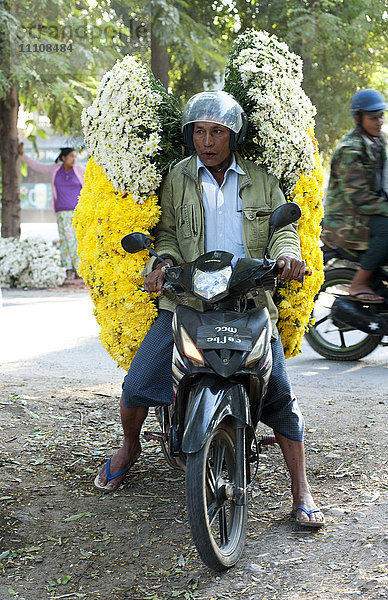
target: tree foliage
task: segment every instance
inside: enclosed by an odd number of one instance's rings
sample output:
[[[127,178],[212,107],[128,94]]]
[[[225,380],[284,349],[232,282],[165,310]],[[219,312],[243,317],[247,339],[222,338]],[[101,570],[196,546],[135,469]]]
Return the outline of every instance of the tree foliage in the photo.
[[[83,106],[90,103],[98,80],[118,55],[122,44],[119,37],[121,24],[115,24],[109,0],[0,0],[0,153],[2,172],[2,237],[18,237],[20,233],[20,169],[17,149],[18,143],[17,121],[19,104],[23,102],[25,109],[32,111],[36,109],[49,116],[54,127],[59,131],[76,135],[80,133],[80,116]]]
[[[351,95],[361,87],[378,86],[384,93],[387,82],[388,47],[387,42],[388,0],[273,0],[215,0],[211,4],[194,0],[0,0],[0,100],[12,81],[18,86],[20,98],[28,109],[37,108],[48,115],[55,127],[67,132],[80,132],[79,116],[83,106],[90,103],[102,73],[112,66],[117,57],[130,53],[141,54],[150,61],[150,29],[169,59],[170,88],[182,102],[205,87],[220,87],[229,49],[237,34],[252,26],[275,34],[304,59],[304,89],[317,107],[317,136],[322,149],[330,151],[336,140],[351,124],[348,108]],[[21,43],[54,44],[58,41],[72,43],[72,52],[46,52],[22,53],[17,50]],[[143,41],[134,28],[142,25],[145,32]]]
[[[147,19],[150,24],[153,36],[158,40],[160,47],[167,52],[169,61],[169,85],[173,92],[182,102],[195,93],[202,90],[204,85],[217,86],[224,68],[233,35],[234,15],[237,9],[231,4],[218,0],[209,4],[196,0],[127,0],[128,6],[140,16]]]
[[[3,67],[0,72],[0,98],[4,98],[7,89],[12,85],[17,86],[20,101],[31,111],[37,109],[48,116],[57,129],[68,132],[80,132],[79,116],[83,106],[90,102],[102,73],[118,57],[121,44],[119,26],[110,24],[110,18],[113,14],[109,6],[109,2],[104,1],[96,3],[85,0],[16,0],[12,2],[1,0],[1,21],[0,38],[3,42],[1,49]]]
[[[317,108],[316,133],[321,149],[326,152],[330,152],[336,141],[352,124],[349,108],[350,99],[355,92],[364,87],[379,87],[384,94],[388,81],[388,0],[252,0],[248,3],[244,0],[236,0],[243,27],[247,25],[247,15],[255,28],[264,29],[275,34],[289,45],[290,49],[300,55],[304,62],[304,89]],[[246,4],[249,4],[249,11],[245,14]]]

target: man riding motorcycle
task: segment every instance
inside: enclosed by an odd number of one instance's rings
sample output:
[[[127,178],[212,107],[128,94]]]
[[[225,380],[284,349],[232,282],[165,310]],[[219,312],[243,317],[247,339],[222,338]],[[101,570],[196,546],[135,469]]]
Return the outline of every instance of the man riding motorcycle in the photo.
[[[194,260],[203,253],[213,250],[225,250],[234,254],[236,258],[249,257],[260,258],[268,235],[268,223],[271,212],[285,201],[276,179],[254,163],[243,160],[236,151],[236,146],[243,141],[246,128],[246,117],[243,110],[233,97],[220,91],[199,93],[189,100],[184,111],[182,125],[185,141],[193,154],[175,166],[165,179],[160,196],[162,211],[161,219],[155,230],[155,250],[170,266]],[[173,402],[172,376],[171,367],[173,342],[171,324],[175,303],[162,295],[159,299],[159,314],[143,341],[124,380],[121,401],[121,417],[124,434],[123,446],[102,468],[95,481],[96,488],[107,492],[116,490],[141,452],[139,435],[149,407]],[[306,477],[303,438],[304,423],[286,372],[284,354],[276,328],[277,310],[270,294],[264,291],[257,300],[269,310],[273,325],[272,349],[274,366],[269,382],[267,397],[261,420],[274,429],[276,438],[283,452],[292,480],[293,507],[297,522],[304,526],[321,527],[324,523],[324,517],[314,503]],[[299,239],[295,228],[291,225],[276,231],[269,248],[270,256],[277,259],[282,281],[303,280],[305,264],[300,257]],[[164,265],[152,258],[147,265],[144,287],[147,292],[161,294],[164,280]]]
[[[349,290],[349,296],[362,302],[375,303],[383,303],[383,299],[370,288],[370,280],[374,271],[388,262],[388,205],[386,140],[382,130],[384,114],[388,106],[381,93],[372,89],[358,91],[353,97],[351,103],[351,112],[357,126],[342,138],[333,155],[328,189],[325,205],[325,215],[323,223],[322,240],[330,247],[337,247],[364,252],[361,257],[361,267],[354,277]]]

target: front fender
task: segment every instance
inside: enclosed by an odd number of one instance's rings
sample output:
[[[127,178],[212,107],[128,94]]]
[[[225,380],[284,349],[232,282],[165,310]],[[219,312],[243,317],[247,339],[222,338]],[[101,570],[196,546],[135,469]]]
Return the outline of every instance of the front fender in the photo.
[[[243,384],[229,383],[227,380],[210,375],[202,378],[191,388],[187,406],[185,428],[182,443],[182,452],[187,453],[195,453],[201,449],[209,437],[211,433],[224,418],[229,416],[235,418],[244,426],[251,426],[251,420],[249,400]]]

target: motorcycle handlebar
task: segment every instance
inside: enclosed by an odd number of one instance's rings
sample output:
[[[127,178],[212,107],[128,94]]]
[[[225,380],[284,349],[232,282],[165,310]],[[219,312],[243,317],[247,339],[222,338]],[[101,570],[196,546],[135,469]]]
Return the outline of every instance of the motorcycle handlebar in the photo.
[[[170,283],[165,281],[163,285],[163,289],[168,290],[174,290],[174,286]],[[313,268],[311,267],[306,266],[304,274],[306,276],[311,276],[313,273]],[[168,270],[164,265],[161,269],[164,273]],[[145,291],[144,287],[142,285],[141,290],[141,291]],[[279,273],[278,276],[280,275]]]

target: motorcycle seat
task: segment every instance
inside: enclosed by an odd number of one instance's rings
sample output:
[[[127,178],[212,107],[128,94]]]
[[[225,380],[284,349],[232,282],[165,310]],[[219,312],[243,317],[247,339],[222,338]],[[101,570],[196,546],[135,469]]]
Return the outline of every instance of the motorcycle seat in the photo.
[[[330,247],[325,244],[321,248],[324,254],[324,258],[325,264],[329,260],[333,258],[339,258],[350,261],[355,262],[359,262],[363,251],[357,251],[339,247],[338,246]]]

